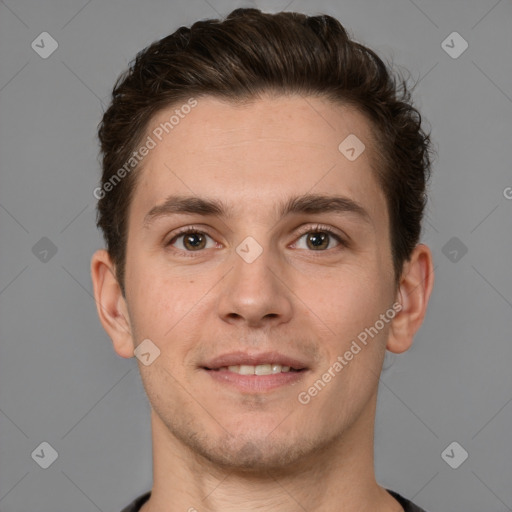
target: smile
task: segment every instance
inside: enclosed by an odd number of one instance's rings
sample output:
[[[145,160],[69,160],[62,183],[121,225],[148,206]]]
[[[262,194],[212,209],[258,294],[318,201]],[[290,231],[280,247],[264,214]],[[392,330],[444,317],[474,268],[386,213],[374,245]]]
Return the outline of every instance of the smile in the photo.
[[[227,371],[235,373],[242,375],[267,375],[300,371],[287,366],[276,364],[272,364],[268,364],[250,365],[233,365],[225,367],[220,367],[215,371]]]

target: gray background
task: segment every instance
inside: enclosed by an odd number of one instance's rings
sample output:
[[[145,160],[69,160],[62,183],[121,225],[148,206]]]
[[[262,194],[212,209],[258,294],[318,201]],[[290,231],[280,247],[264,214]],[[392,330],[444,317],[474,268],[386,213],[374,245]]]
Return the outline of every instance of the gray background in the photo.
[[[0,512],[116,512],[150,487],[152,481],[149,409],[135,360],[117,357],[97,318],[89,271],[90,256],[103,242],[95,227],[93,190],[99,178],[98,149],[95,132],[115,79],[140,48],[199,18],[224,16],[235,7],[254,6],[270,11],[294,10],[312,14],[323,12],[336,16],[359,41],[376,49],[382,57],[410,70],[418,82],[414,101],[429,122],[438,152],[423,240],[434,250],[436,282],[426,320],[410,352],[386,359],[387,370],[382,375],[376,424],[376,479],[433,512],[483,512],[512,510],[512,384],[510,335],[512,323],[511,219],[512,207],[511,139],[512,127],[512,4],[505,0],[457,1],[395,0],[383,2],[339,1],[267,1],[196,0],[192,1],[0,0],[0,224],[2,232],[0,251]],[[455,440],[470,454],[458,469],[452,469],[440,454]],[[51,467],[43,470],[30,455],[45,440],[59,453]],[[46,30],[60,45],[52,55],[43,60],[30,46]],[[470,44],[458,58],[451,58],[440,44],[455,30]],[[456,461],[462,451],[458,448],[449,455]],[[448,43],[458,51],[461,42]]]

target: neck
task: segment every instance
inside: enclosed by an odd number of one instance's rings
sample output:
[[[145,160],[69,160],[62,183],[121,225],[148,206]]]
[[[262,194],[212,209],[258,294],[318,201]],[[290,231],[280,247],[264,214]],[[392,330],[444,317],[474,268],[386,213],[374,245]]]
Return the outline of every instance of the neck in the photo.
[[[221,468],[191,450],[173,436],[152,408],[153,460],[153,487],[149,501],[142,507],[141,512],[195,512],[228,512],[244,510],[257,510],[263,512],[295,512],[302,509],[311,512],[359,512],[363,510],[403,512],[402,508],[394,498],[376,482],[374,474],[373,447],[373,430],[376,402],[376,393],[354,424],[333,442],[316,450],[306,459],[285,468],[269,468],[265,471],[253,472],[236,468]]]

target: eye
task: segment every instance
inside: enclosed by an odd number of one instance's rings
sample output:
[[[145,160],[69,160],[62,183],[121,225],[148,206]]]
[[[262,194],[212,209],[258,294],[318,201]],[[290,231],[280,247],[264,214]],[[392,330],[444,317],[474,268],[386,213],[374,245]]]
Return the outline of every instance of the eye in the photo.
[[[302,235],[294,245],[295,248],[302,249],[307,249],[315,251],[321,251],[333,248],[337,246],[341,243],[341,238],[329,230],[325,230],[320,230],[310,231]]]
[[[189,230],[177,235],[169,241],[168,245],[170,245],[182,251],[198,251],[209,248],[215,247],[215,241],[208,235],[206,233],[194,230]]]

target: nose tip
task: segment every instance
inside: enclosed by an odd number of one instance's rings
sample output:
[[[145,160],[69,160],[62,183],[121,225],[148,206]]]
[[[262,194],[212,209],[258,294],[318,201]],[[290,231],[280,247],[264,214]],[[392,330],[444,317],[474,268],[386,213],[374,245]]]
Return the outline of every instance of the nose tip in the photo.
[[[269,266],[269,260],[261,253],[258,258],[249,263],[242,257],[237,256],[238,260],[225,281],[219,302],[218,314],[226,322],[238,324],[242,323],[252,327],[260,327],[266,325],[288,322],[292,316],[293,308],[289,290],[281,283],[276,274]]]

